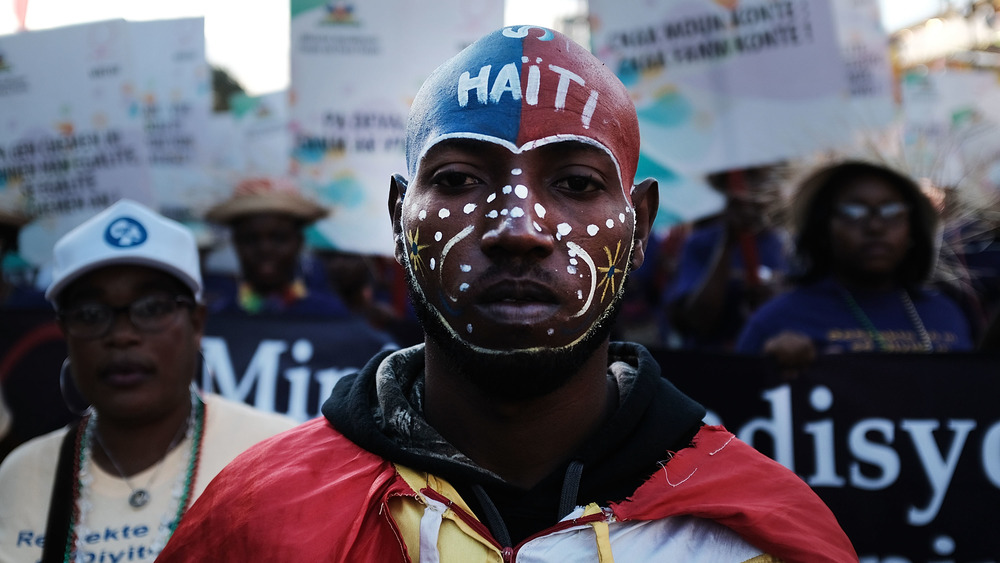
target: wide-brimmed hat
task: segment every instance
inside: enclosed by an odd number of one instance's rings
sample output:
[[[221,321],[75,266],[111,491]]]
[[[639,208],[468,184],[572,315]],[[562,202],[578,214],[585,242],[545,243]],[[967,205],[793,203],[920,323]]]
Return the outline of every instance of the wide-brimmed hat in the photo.
[[[291,181],[280,178],[257,177],[246,179],[237,184],[230,198],[210,208],[206,214],[206,219],[214,223],[229,224],[238,219],[248,215],[267,213],[274,213],[288,215],[306,224],[311,223],[328,215],[328,209],[303,195]]]
[[[12,226],[18,228],[22,227],[30,221],[31,217],[17,210],[7,209],[0,207],[0,226]]]
[[[132,200],[122,199],[61,237],[54,246],[52,281],[45,294],[46,299],[56,306],[60,294],[69,284],[84,275],[101,267],[124,264],[146,266],[167,272],[189,287],[197,300],[201,299],[202,283],[197,245],[191,231],[178,222],[168,219]]]

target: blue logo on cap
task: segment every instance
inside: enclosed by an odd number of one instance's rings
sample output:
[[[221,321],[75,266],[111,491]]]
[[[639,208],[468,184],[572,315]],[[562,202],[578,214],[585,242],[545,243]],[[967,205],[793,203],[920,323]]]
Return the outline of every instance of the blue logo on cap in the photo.
[[[137,221],[128,217],[121,217],[110,224],[107,229],[104,236],[105,241],[110,245],[115,247],[124,248],[134,247],[143,244],[147,239],[147,230]]]

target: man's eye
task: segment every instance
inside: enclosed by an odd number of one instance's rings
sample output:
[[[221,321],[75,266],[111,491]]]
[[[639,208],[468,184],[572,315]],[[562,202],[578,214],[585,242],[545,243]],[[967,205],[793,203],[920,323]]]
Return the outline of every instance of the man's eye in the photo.
[[[590,176],[569,176],[559,180],[554,183],[555,187],[561,189],[577,193],[583,193],[597,191],[603,189],[603,185],[594,178]]]
[[[476,185],[481,183],[479,179],[463,172],[453,171],[447,171],[436,174],[432,179],[432,184],[449,188],[458,188]]]

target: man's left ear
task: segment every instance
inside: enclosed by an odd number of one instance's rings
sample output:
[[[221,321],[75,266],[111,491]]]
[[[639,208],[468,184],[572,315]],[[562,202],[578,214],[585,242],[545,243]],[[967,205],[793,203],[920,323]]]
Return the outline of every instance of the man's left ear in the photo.
[[[634,209],[636,222],[631,266],[633,270],[639,268],[643,263],[645,250],[658,209],[659,201],[658,183],[655,179],[647,178],[635,186],[632,192],[632,201]]]

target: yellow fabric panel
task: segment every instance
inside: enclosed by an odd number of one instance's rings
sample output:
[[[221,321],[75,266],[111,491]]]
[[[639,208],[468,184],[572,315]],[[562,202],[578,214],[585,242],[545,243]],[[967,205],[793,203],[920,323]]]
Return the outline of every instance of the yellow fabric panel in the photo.
[[[766,554],[762,554],[746,561],[743,563],[783,563],[783,561],[771,555]]]
[[[450,508],[444,512],[437,544],[441,561],[458,561],[474,563],[502,563],[502,555],[489,541],[482,537]],[[389,505],[390,512],[406,545],[411,560],[418,560],[420,552],[420,523],[425,511],[425,504],[422,497],[397,497],[390,500]],[[418,492],[425,488],[430,488],[446,497],[462,510],[475,517],[462,498],[449,483],[435,476],[413,470],[397,464],[397,470],[411,488]]]

